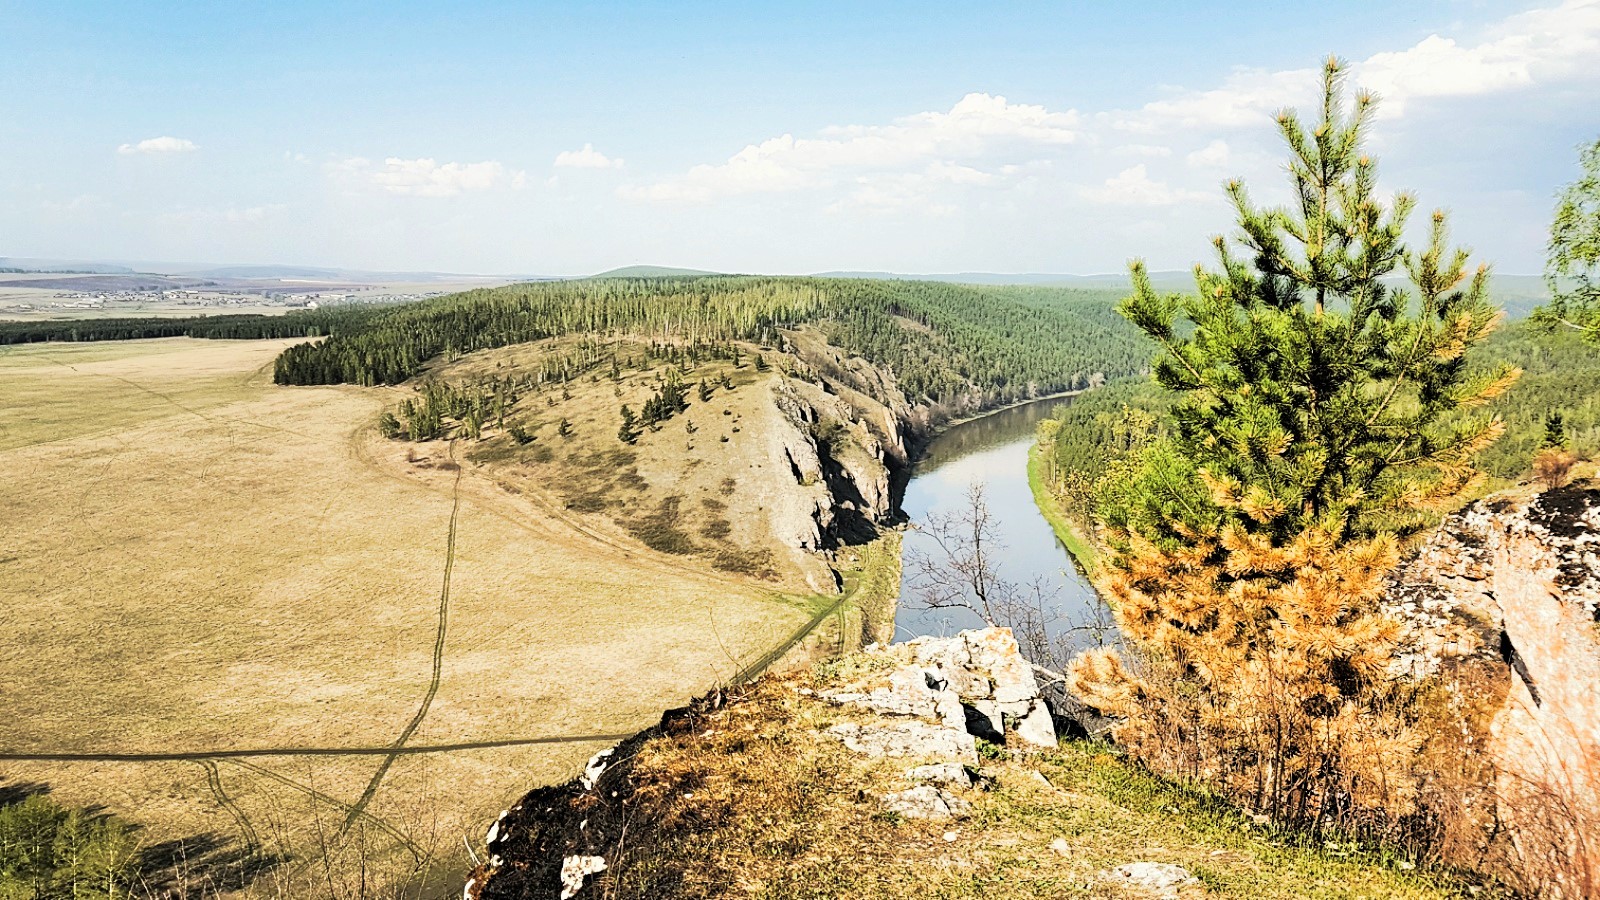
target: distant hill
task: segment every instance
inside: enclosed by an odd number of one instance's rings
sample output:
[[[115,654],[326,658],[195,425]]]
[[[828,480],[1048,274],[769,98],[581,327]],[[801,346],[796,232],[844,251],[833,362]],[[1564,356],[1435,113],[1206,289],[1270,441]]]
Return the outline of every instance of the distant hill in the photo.
[[[124,266],[107,264],[88,261],[0,257],[0,271],[11,273],[91,274],[133,274],[136,270]]]
[[[645,278],[668,277],[691,277],[721,274],[712,271],[663,266],[641,265],[632,265],[618,268],[599,273],[589,277],[598,278]]]
[[[1131,282],[1125,273],[1112,273],[1085,275],[1039,273],[990,273],[976,272],[913,274],[873,271],[832,271],[819,273],[815,277],[927,281],[979,285],[1015,285],[1096,288],[1131,290]],[[1524,318],[1536,307],[1548,301],[1549,293],[1541,275],[1492,274],[1489,285],[1491,299],[1502,306],[1511,320]],[[1164,292],[1192,292],[1195,288],[1191,272],[1170,270],[1150,273],[1154,289]],[[1385,279],[1388,283],[1398,286],[1405,284],[1405,278]]]

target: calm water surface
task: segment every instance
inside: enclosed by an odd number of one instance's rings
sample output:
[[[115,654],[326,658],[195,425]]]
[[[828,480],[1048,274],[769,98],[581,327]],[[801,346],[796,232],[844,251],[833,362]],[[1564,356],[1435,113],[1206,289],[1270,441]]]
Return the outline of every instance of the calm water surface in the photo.
[[[1053,630],[1060,635],[1071,634],[1073,644],[1081,648],[1095,644],[1093,636],[1071,632],[1071,627],[1091,620],[1103,606],[1034,502],[1027,480],[1027,462],[1037,423],[1068,399],[1060,398],[1021,405],[954,426],[932,442],[908,484],[902,506],[914,524],[924,523],[929,512],[954,513],[965,507],[969,485],[982,483],[986,502],[1002,543],[996,555],[999,578],[1023,586],[1042,578],[1054,593],[1050,601],[1056,615]],[[963,609],[923,609],[917,600],[908,565],[896,618],[897,641],[920,635],[947,635],[966,628],[983,627],[981,618]],[[913,529],[905,535],[904,548],[908,561],[913,553],[937,554],[937,548],[929,536]]]

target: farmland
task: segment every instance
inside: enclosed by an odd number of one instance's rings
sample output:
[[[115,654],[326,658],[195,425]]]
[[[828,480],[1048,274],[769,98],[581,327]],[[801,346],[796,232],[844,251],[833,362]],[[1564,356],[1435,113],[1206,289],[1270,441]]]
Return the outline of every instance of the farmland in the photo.
[[[419,870],[462,871],[456,857],[505,803],[533,783],[565,776],[588,755],[735,671],[805,623],[813,607],[753,579],[735,578],[590,533],[547,513],[536,485],[514,494],[489,481],[450,441],[410,459],[372,429],[376,419],[406,388],[274,387],[271,360],[292,341],[218,342],[175,338],[110,344],[30,345],[0,350],[0,568],[0,682],[8,715],[0,726],[0,785],[43,785],[62,803],[105,807],[147,825],[146,843],[186,840],[177,868],[190,880],[227,887],[251,873],[259,891],[288,892],[323,869],[306,863],[341,854],[337,877],[409,877]]]

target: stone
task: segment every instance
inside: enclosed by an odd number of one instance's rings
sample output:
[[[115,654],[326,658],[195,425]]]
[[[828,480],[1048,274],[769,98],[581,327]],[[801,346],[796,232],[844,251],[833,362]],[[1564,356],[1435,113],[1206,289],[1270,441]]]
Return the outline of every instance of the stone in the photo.
[[[1051,851],[1060,856],[1066,856],[1070,855],[1070,847],[1064,838],[1056,838],[1049,844]]]
[[[946,820],[967,815],[972,811],[971,804],[949,792],[932,785],[926,784],[884,796],[881,801],[885,809],[911,819],[936,820]]]
[[[918,722],[907,722],[884,726],[864,726],[853,723],[843,723],[829,727],[825,733],[841,741],[850,749],[874,757],[910,757],[971,764],[976,766],[978,761],[975,740],[971,735],[957,729]]]
[[[940,763],[915,767],[907,771],[906,775],[909,780],[927,782],[938,786],[971,787],[972,780],[965,767],[957,763]]]
[[[1149,862],[1136,862],[1116,867],[1106,874],[1107,879],[1118,884],[1143,889],[1164,898],[1176,898],[1180,887],[1198,882],[1185,868],[1170,864]]]
[[[583,773],[580,777],[580,782],[585,790],[593,790],[599,779],[609,765],[609,759],[613,754],[615,748],[609,748],[594,755],[587,764]]]
[[[603,857],[575,855],[564,857],[560,875],[562,886],[561,900],[569,900],[581,890],[587,876],[605,871],[607,867]]]
[[[960,701],[954,692],[942,688],[944,681],[937,671],[913,665],[899,668],[890,674],[888,688],[878,688],[868,692],[846,692],[822,695],[829,701],[843,705],[859,706],[881,715],[936,718],[949,727],[964,727],[965,719],[960,709]]]
[[[1020,740],[1033,746],[1055,748],[1058,742],[1053,720],[1048,706],[1041,699],[1034,699],[1028,713],[1017,721],[1015,733]]]
[[[1039,695],[1037,684],[1033,682],[1030,674],[1030,681],[1026,684],[1009,683],[1004,685],[997,685],[994,690],[994,699],[1001,704],[1020,703],[1027,704]]]

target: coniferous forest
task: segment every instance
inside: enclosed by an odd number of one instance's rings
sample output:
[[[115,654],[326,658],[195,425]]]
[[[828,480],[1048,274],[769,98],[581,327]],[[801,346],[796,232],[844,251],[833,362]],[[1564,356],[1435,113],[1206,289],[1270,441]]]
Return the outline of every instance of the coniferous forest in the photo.
[[[1038,288],[985,288],[941,283],[717,276],[700,278],[617,279],[522,284],[474,291],[403,306],[377,309],[348,323],[338,323],[327,340],[292,348],[279,359],[274,376],[280,384],[394,384],[416,375],[429,359],[574,333],[622,333],[695,342],[732,340],[774,341],[780,328],[812,324],[839,348],[890,369],[912,401],[936,402],[978,389],[992,403],[1084,386],[1095,376],[1127,375],[1144,367],[1148,353],[1141,337],[1111,313],[1115,297],[1109,292]]]

